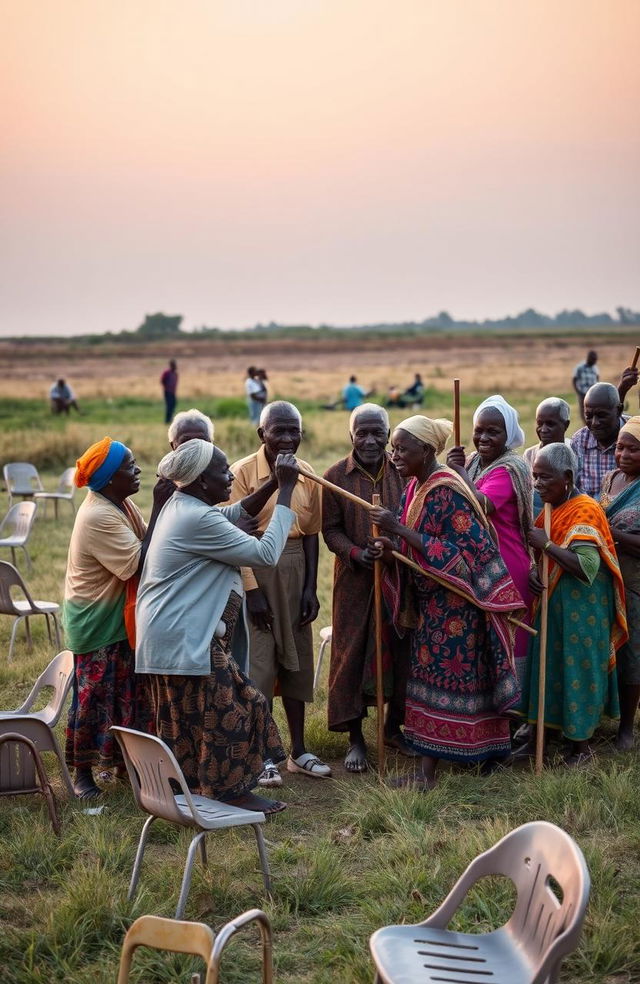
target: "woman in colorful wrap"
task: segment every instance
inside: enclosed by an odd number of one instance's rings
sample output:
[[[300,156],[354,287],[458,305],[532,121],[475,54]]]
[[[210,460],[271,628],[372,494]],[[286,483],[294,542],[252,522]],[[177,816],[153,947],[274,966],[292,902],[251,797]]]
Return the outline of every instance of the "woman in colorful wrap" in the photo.
[[[539,557],[545,551],[549,559],[549,589],[544,727],[560,731],[571,743],[565,762],[571,766],[580,765],[592,757],[589,741],[603,714],[618,717],[618,693],[616,675],[616,652],[627,638],[623,583],[612,537],[603,509],[594,499],[577,491],[573,483],[578,464],[574,452],[566,444],[552,443],[538,450],[533,467],[534,485],[544,502],[552,506],[550,537],[543,531],[544,513],[540,513],[527,538]],[[532,637],[520,709],[532,725],[537,721],[540,635]],[[539,595],[543,587],[534,567],[530,576],[531,589]],[[529,753],[536,746],[533,740],[520,752]],[[534,625],[539,628],[540,610],[535,612]]]
[[[510,752],[509,720],[502,715],[516,703],[519,695],[513,657],[513,630],[506,615],[525,608],[491,535],[488,522],[472,491],[454,470],[438,463],[435,456],[443,451],[453,426],[447,421],[416,415],[400,423],[392,434],[392,460],[401,477],[409,480],[400,507],[400,519],[380,506],[371,510],[371,520],[393,537],[400,537],[400,551],[420,566],[426,576],[409,570],[391,557],[392,541],[382,536],[373,544],[382,544],[384,560],[391,565],[383,578],[384,592],[399,635],[411,628],[411,665],[407,692],[404,735],[408,744],[422,756],[422,789],[434,786],[439,759],[465,763],[487,762],[507,757]]]
[[[140,470],[131,451],[122,443],[106,437],[89,448],[76,463],[75,483],[79,487],[89,486],[89,491],[76,516],[68,553],[63,613],[66,642],[74,654],[74,673],[72,699],[66,734],[66,761],[75,771],[75,792],[82,799],[99,795],[100,790],[93,780],[92,769],[103,771],[122,765],[117,743],[108,731],[112,724],[147,729],[148,719],[143,688],[136,688],[132,631],[125,626],[125,604],[127,592],[134,592],[143,557],[146,526],[141,513],[128,499],[139,490]]]
[[[248,644],[240,566],[276,566],[296,515],[289,507],[298,472],[293,455],[279,455],[275,464],[275,478],[241,501],[221,510],[216,504],[229,500],[233,478],[224,452],[208,441],[194,438],[162,458],[157,473],[178,487],[159,514],[139,585],[136,613],[137,638],[136,671],[148,675],[156,734],[171,747],[191,789],[203,795],[252,810],[275,814],[286,807],[284,803],[251,794],[266,760],[282,761],[286,756],[266,699],[243,672],[248,666]],[[269,525],[260,540],[245,533],[233,524],[241,515],[258,513],[278,487],[278,499]]]
[[[616,469],[604,476],[600,501],[608,519],[617,553],[625,589],[627,622],[629,639],[617,652],[617,668],[620,708],[620,724],[616,744],[618,750],[629,750],[633,745],[633,725],[640,698],[640,416],[633,416],[619,431],[615,452]]]
[[[497,536],[499,549],[506,566],[528,610],[533,599],[528,582],[531,561],[527,544],[527,535],[532,523],[532,507],[533,493],[530,468],[514,449],[524,444],[525,436],[519,424],[517,411],[498,394],[483,400],[473,415],[473,442],[477,451],[465,459],[464,447],[451,448],[446,462],[472,485],[479,501],[490,520]],[[528,637],[526,630],[520,629],[516,632],[515,647],[516,670],[520,681],[523,676],[527,653]]]

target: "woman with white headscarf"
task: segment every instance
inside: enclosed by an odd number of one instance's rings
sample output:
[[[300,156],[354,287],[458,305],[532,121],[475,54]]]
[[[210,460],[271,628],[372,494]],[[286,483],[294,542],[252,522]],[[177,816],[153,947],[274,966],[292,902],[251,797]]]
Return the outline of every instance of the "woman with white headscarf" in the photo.
[[[390,550],[393,541],[381,536],[371,547],[382,544],[382,557],[389,565],[384,581],[385,593],[398,634],[411,633],[411,665],[407,691],[404,738],[422,758],[422,789],[433,787],[439,759],[465,763],[488,763],[510,754],[509,720],[503,714],[516,703],[519,695],[513,662],[513,634],[506,614],[524,606],[492,537],[486,517],[468,486],[454,470],[436,461],[453,429],[450,422],[416,415],[400,423],[392,434],[392,460],[401,477],[409,480],[400,507],[400,518],[382,507],[373,507],[370,519],[391,536],[399,538],[399,549],[422,569],[422,575],[393,560]],[[427,575],[432,572],[439,577],[438,583]]]
[[[483,400],[473,415],[473,442],[477,451],[466,458],[464,447],[451,448],[446,462],[470,483],[495,530],[501,555],[529,611],[533,598],[529,585],[529,577],[532,561],[527,545],[527,536],[532,524],[533,489],[530,468],[514,449],[524,444],[525,436],[519,424],[517,411],[498,394]],[[529,635],[521,628],[516,634],[515,655],[519,679],[523,680]]]
[[[193,439],[166,455],[157,467],[159,475],[175,484],[176,490],[159,515],[142,572],[136,608],[136,672],[148,675],[157,733],[173,750],[191,789],[200,794],[248,809],[274,814],[286,805],[251,793],[266,759],[280,761],[286,757],[266,700],[245,675],[248,652],[240,566],[275,566],[280,556],[296,514],[288,507],[299,471],[292,455],[278,455],[274,478],[254,494],[223,510],[216,505],[229,499],[233,477],[224,453],[207,440]],[[271,521],[261,540],[246,534],[234,524],[242,512],[257,513],[278,487],[278,497]]]

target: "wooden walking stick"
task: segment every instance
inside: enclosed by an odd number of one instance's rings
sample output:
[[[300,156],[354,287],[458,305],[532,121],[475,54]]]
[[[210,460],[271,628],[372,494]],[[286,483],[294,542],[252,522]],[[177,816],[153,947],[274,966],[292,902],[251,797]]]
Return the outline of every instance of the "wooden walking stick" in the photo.
[[[461,444],[460,423],[460,379],[455,377],[453,381],[454,389],[454,412],[453,416],[454,432],[454,444],[457,448]]]
[[[640,358],[640,346],[636,346],[635,354],[633,360],[631,364],[631,368],[635,369],[638,366],[638,362]]]
[[[382,640],[382,561],[377,559],[374,563],[374,597],[375,633],[376,690],[378,767],[380,775],[384,775],[385,763],[384,726],[384,690]],[[372,506],[379,506],[381,503],[380,494],[372,494]],[[379,536],[379,528],[376,524],[372,524],[372,534],[375,539]]]
[[[541,612],[539,632],[539,668],[538,691],[538,711],[536,737],[535,771],[537,775],[541,774],[543,766],[546,671],[548,610],[549,557],[545,548],[542,552],[542,577],[543,591],[541,601]],[[550,537],[551,525],[551,507],[550,503],[544,503],[544,530],[548,541]]]

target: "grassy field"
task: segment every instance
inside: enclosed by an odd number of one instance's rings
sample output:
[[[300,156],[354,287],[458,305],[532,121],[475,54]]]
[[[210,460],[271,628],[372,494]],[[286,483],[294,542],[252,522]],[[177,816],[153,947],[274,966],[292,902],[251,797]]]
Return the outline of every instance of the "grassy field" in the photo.
[[[388,789],[375,776],[348,777],[341,766],[345,740],[326,731],[326,665],[316,701],[308,713],[308,745],[335,765],[335,780],[318,782],[286,774],[282,793],[290,808],[266,829],[274,886],[274,899],[264,899],[254,845],[244,833],[225,832],[209,840],[210,869],[196,865],[186,916],[216,926],[256,903],[271,915],[275,933],[276,979],[284,984],[369,982],[373,976],[366,940],[374,929],[391,921],[417,921],[434,908],[469,861],[514,826],[539,817],[559,823],[577,839],[586,854],[594,885],[582,946],[566,964],[561,979],[568,984],[618,984],[640,980],[640,828],[638,824],[639,763],[635,752],[621,757],[612,753],[610,724],[599,735],[599,758],[588,770],[569,773],[556,766],[537,779],[525,768],[482,778],[475,771],[445,770],[440,786],[427,796]],[[189,836],[159,823],[152,836],[136,902],[126,903],[126,890],[142,821],[126,788],[106,788],[101,816],[85,815],[82,804],[66,801],[52,761],[64,829],[59,839],[52,835],[42,803],[33,797],[0,801],[0,977],[9,984],[42,984],[53,981],[104,984],[115,980],[121,938],[133,918],[142,913],[173,914]],[[36,462],[48,487],[89,443],[107,433],[131,445],[144,470],[138,505],[148,514],[156,462],[167,448],[156,382],[163,359],[157,355],[137,367],[131,354],[121,364],[97,360],[93,387],[76,385],[86,415],[64,421],[49,417],[40,399],[46,383],[60,371],[44,355],[12,388],[6,377],[0,387],[3,459]],[[459,350],[423,350],[420,362],[411,348],[393,354],[394,371],[400,383],[422,368],[430,388],[427,412],[438,417],[450,413],[450,377],[463,378],[464,438],[469,438],[472,407],[489,392],[499,390],[520,409],[529,444],[534,440],[532,421],[536,402],[549,393],[568,396],[570,370],[584,354],[585,340],[571,339],[565,349],[546,354],[536,343],[486,352],[474,342]],[[274,394],[293,397],[305,408],[305,439],[299,453],[321,471],[347,452],[347,415],[310,409],[333,394],[344,379],[348,359],[364,383],[377,379],[381,391],[391,372],[375,352],[325,355],[323,365],[292,364],[288,353],[272,374]],[[256,447],[238,393],[242,352],[236,362],[213,371],[206,391],[206,365],[184,373],[180,406],[196,405],[215,415],[217,440],[232,460]],[[35,570],[29,581],[35,597],[61,601],[72,512],[63,506],[58,524],[50,516],[37,518],[31,549]],[[35,625],[35,652],[28,654],[22,635],[12,663],[0,660],[0,707],[15,707],[51,654],[43,627]],[[512,897],[510,886],[494,879],[487,890],[468,897],[457,926],[481,932],[505,918]],[[256,941],[249,937],[230,945],[223,978],[229,984],[258,980]],[[188,981],[192,964],[187,958],[162,959],[139,953],[135,981]],[[320,563],[321,612],[315,630],[330,623],[331,559],[323,546]],[[605,378],[615,378],[630,347],[626,341],[600,357]],[[8,618],[0,620],[0,650],[7,652],[11,624]],[[390,769],[404,769],[404,763],[391,758]],[[366,725],[373,745],[373,718]]]

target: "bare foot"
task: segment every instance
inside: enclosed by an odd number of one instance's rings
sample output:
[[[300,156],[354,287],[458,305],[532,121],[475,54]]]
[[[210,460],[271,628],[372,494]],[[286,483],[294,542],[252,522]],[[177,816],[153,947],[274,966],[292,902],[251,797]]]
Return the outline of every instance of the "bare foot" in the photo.
[[[628,751],[634,748],[634,736],[632,731],[619,731],[616,739],[615,746],[618,751]]]
[[[420,757],[418,752],[417,752],[409,746],[403,734],[399,731],[390,736],[385,736],[384,743],[386,747],[393,748],[406,757]]]
[[[388,780],[388,784],[393,788],[405,788],[410,791],[427,792],[435,788],[437,784],[437,778],[428,778],[421,773],[413,775],[394,777]]]
[[[368,767],[366,755],[366,745],[362,742],[355,742],[350,744],[345,757],[344,764],[347,771],[354,773],[361,773],[367,771]]]
[[[252,793],[246,793],[233,798],[228,798],[223,801],[228,805],[256,812],[261,812],[266,815],[270,815],[282,812],[287,808],[287,804],[283,802],[256,795]]]

